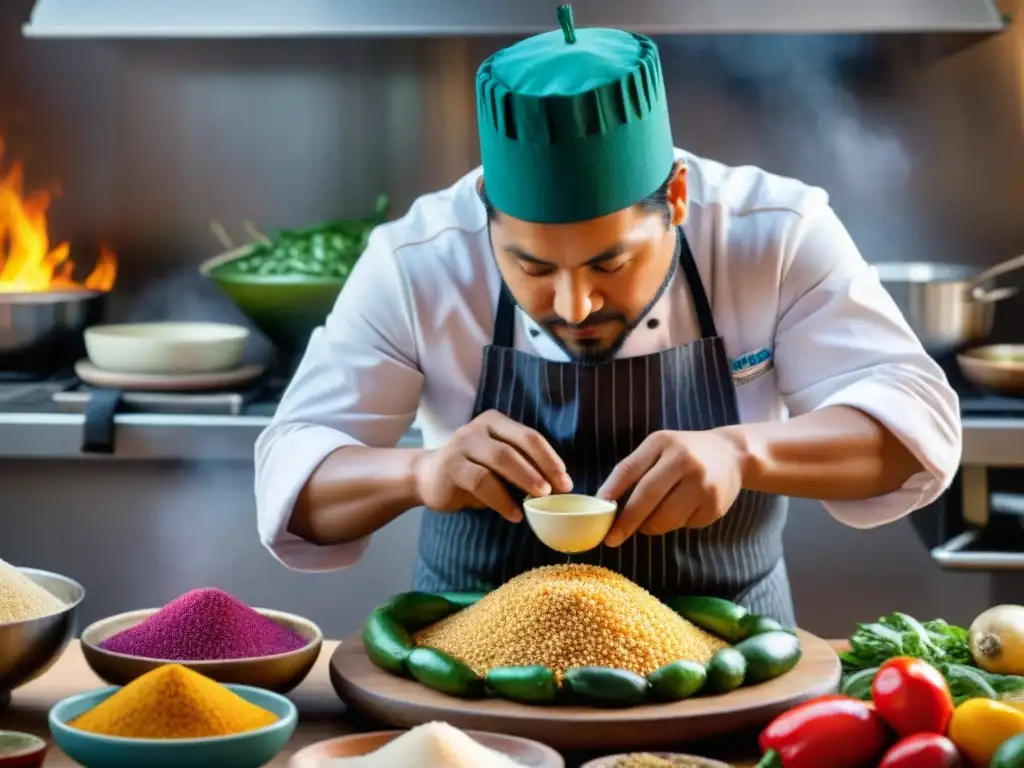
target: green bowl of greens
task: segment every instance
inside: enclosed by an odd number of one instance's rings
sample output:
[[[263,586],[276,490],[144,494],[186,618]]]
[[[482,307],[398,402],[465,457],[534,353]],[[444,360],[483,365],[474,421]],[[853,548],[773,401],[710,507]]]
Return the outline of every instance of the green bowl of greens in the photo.
[[[377,200],[374,214],[364,219],[337,220],[297,230],[282,230],[269,237],[264,236],[246,245],[232,249],[203,263],[199,272],[216,283],[218,287],[257,328],[285,355],[299,355],[305,348],[313,330],[324,323],[354,265],[365,249],[371,230],[386,220],[388,197],[381,195]]]

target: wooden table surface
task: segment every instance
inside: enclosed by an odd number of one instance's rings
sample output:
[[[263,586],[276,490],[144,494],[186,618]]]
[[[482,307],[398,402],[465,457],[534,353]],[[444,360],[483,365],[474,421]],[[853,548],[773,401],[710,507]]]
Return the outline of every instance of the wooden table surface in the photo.
[[[108,685],[91,671],[82,654],[79,642],[75,639],[52,669],[39,678],[14,692],[10,707],[0,714],[0,730],[14,730],[32,733],[47,739],[51,748],[45,763],[46,768],[72,768],[78,765],[60,751],[49,738],[47,715],[50,708],[63,698]],[[364,730],[389,729],[386,725],[367,723],[347,714],[344,706],[337,697],[329,681],[328,664],[338,642],[326,641],[316,665],[302,685],[290,694],[300,713],[300,721],[294,736],[284,751],[269,765],[273,768],[285,768],[291,755],[305,746],[326,739]],[[749,768],[757,764],[755,734],[733,735],[719,744],[689,745],[685,751],[717,758],[740,768]],[[598,755],[574,755],[566,755],[567,768],[574,768],[584,760]]]

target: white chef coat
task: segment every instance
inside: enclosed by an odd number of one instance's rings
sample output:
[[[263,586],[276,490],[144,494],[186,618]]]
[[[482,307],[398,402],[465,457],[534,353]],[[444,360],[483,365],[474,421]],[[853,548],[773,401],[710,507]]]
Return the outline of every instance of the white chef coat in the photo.
[[[819,189],[751,167],[729,167],[676,150],[688,166],[688,214],[683,226],[711,302],[717,327],[732,361],[766,350],[774,360],[773,370],[736,388],[743,422],[776,420],[839,404],[861,409],[885,424],[912,452],[924,468],[897,491],[875,499],[825,503],[833,517],[856,529],[889,523],[935,500],[950,484],[962,455],[959,401],[939,366],[928,356]],[[296,497],[313,471],[331,452],[348,445],[394,448],[418,415],[426,447],[440,446],[471,418],[484,348],[492,339],[500,278],[489,243],[486,214],[475,190],[478,168],[447,189],[420,197],[404,217],[376,229],[323,327],[314,331],[305,355],[271,423],[257,441],[255,452],[258,528],[262,541],[283,564],[302,571],[343,569],[359,560],[369,540],[317,547],[286,532]],[[618,357],[642,356],[691,342],[700,336],[682,271],[624,344]],[[517,321],[515,347],[550,360],[566,361],[567,355],[520,310]]]

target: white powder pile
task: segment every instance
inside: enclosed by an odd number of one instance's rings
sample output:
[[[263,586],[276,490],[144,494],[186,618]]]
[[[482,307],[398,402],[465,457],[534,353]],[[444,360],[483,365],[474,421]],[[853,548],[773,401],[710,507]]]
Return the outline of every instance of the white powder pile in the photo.
[[[24,575],[16,568],[0,559],[0,624],[38,618],[61,611],[66,607],[62,601]]]
[[[484,746],[462,731],[444,722],[431,722],[416,727],[389,742],[369,755],[349,758],[336,758],[322,762],[321,768],[423,768],[524,768],[521,764]]]

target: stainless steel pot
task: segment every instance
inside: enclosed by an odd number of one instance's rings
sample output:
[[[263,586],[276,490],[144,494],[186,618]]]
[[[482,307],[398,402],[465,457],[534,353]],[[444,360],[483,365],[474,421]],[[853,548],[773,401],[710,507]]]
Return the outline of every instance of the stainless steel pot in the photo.
[[[1018,289],[1010,287],[995,288],[993,282],[996,277],[1024,267],[1024,254],[984,270],[969,266],[927,262],[887,262],[874,264],[882,282],[927,350],[933,354],[945,354],[986,338],[993,328],[995,303],[1015,295]]]
[[[33,371],[53,370],[73,362],[85,347],[82,337],[84,328],[101,321],[106,293],[81,289],[80,291],[7,293],[0,293],[0,370]]]

